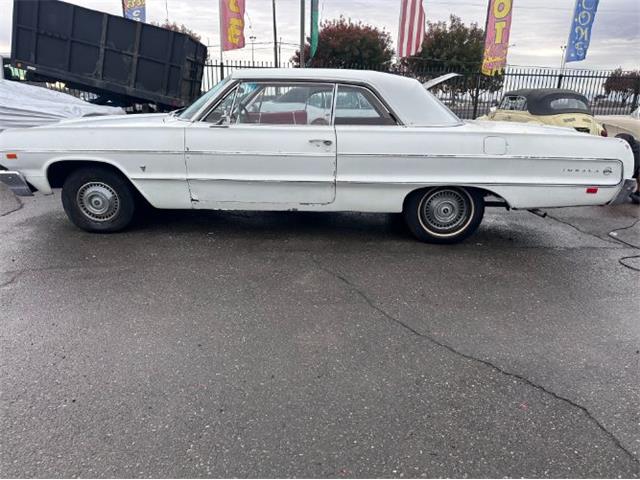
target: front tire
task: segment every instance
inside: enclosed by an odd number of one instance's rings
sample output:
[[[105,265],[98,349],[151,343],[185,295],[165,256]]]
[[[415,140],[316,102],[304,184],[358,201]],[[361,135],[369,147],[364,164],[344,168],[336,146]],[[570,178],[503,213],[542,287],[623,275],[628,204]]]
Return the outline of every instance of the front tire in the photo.
[[[64,182],[62,193],[62,203],[67,216],[74,225],[88,232],[107,233],[120,231],[127,227],[133,219],[136,205],[134,191],[128,182],[120,175],[106,168],[93,167],[79,169],[71,173]]]
[[[460,187],[436,187],[431,189],[419,190],[411,193],[406,199],[403,212],[407,225],[415,237],[424,242],[440,244],[451,244],[461,242],[473,234],[481,223],[484,213],[484,203],[483,196],[474,190]]]

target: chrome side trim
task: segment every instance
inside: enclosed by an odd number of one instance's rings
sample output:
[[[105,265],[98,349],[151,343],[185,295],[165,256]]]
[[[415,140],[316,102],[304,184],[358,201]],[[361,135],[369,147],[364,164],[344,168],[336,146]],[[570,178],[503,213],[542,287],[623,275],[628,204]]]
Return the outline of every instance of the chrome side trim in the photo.
[[[211,178],[195,177],[186,179],[191,182],[226,182],[249,183],[266,183],[289,184],[293,183],[300,184],[310,184],[335,185],[335,180],[294,180],[272,179],[246,179],[224,178]]]
[[[125,154],[134,153],[157,154],[170,154],[174,155],[177,154],[181,155],[185,153],[183,150],[154,150],[132,149],[119,149],[115,148],[113,149],[11,149],[11,152],[24,153],[38,153],[36,154],[47,153],[57,154],[64,153],[68,154],[87,153],[93,153],[91,154],[100,153],[102,154],[107,153],[127,153]]]
[[[325,156],[333,158],[335,154],[322,152],[316,153],[291,153],[265,152],[198,150],[154,150],[132,149],[36,149],[12,149],[11,152],[22,153],[65,153],[69,154],[86,153],[122,153],[126,154],[133,153],[176,155],[189,154],[223,155],[287,156]],[[450,158],[473,159],[510,160],[515,159],[522,160],[577,161],[600,162],[605,161],[616,162],[623,165],[621,159],[611,158],[587,158],[565,157],[541,157],[521,155],[499,156],[493,156],[485,154],[471,154],[461,155],[451,154],[391,153],[387,154],[373,153],[337,153],[338,157],[382,157],[405,158]]]
[[[325,157],[329,159],[335,159],[335,153],[325,152],[312,153],[306,152],[264,152],[242,151],[218,151],[196,150],[190,150],[184,153],[188,155],[226,156],[230,155],[237,156],[245,156],[268,157],[321,157],[319,158]]]
[[[588,187],[611,188],[617,188],[621,184],[611,185],[601,185],[594,183],[513,183],[487,182],[479,183],[457,182],[453,181],[449,182],[365,182],[350,180],[338,180],[337,184],[368,185],[390,185],[394,186],[399,185],[415,187],[420,187],[425,185],[430,186],[444,186],[449,185],[461,187],[546,187],[570,187],[581,188]]]
[[[567,184],[527,183],[515,183],[489,182],[475,183],[450,181],[440,182],[371,182],[363,181],[337,180],[338,184],[372,185],[409,186],[415,187],[428,186],[446,186],[450,185],[455,186],[472,187],[495,186],[530,187],[568,187],[583,188],[588,186],[592,186],[602,188],[617,188],[621,185],[619,183],[614,185],[589,183],[581,184]]]
[[[136,176],[129,179],[136,181],[180,181],[211,182],[229,182],[252,183],[286,183],[317,184],[357,185],[386,186],[405,186],[418,188],[426,186],[439,186],[452,185],[464,187],[489,187],[496,186],[519,187],[545,187],[584,188],[587,186],[612,189],[619,188],[620,184],[612,185],[590,184],[559,184],[537,183],[512,183],[490,182],[474,183],[449,181],[451,182],[397,182],[387,181],[381,182],[341,180],[295,180],[273,179],[205,178],[206,177],[183,178],[173,177],[169,178],[165,177]],[[625,180],[625,184],[630,180]]]
[[[44,149],[40,150],[33,149],[27,150],[12,149],[12,152],[21,153],[54,154],[67,154],[71,155],[82,154],[140,154],[163,155],[225,155],[242,156],[275,157],[298,157],[302,156],[315,157],[326,157],[331,159],[335,159],[335,153],[327,152],[319,152],[315,153],[303,152],[266,152],[244,151],[231,151],[197,150],[175,151],[146,150],[126,149],[111,149],[107,150],[103,149],[61,150]]]
[[[508,160],[516,159],[521,160],[541,160],[562,161],[566,160],[571,161],[608,161],[617,162],[622,165],[622,160],[615,158],[588,158],[566,157],[544,157],[521,155],[505,155],[495,156],[484,154],[467,154],[463,155],[451,154],[431,154],[427,153],[423,154],[419,153],[390,153],[386,154],[362,152],[348,153],[342,153],[338,152],[338,157],[369,157],[386,156],[396,158],[448,158],[475,159]]]

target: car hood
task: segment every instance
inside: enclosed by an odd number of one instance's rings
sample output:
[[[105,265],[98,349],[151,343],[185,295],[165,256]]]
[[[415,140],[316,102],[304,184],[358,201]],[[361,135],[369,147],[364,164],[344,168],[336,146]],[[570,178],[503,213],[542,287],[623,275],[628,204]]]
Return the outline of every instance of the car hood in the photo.
[[[158,125],[170,120],[175,121],[180,121],[170,114],[162,113],[160,114],[139,114],[93,117],[86,117],[75,119],[63,120],[54,124],[33,128],[40,129],[44,129],[95,128],[118,127],[136,127],[153,126]]]

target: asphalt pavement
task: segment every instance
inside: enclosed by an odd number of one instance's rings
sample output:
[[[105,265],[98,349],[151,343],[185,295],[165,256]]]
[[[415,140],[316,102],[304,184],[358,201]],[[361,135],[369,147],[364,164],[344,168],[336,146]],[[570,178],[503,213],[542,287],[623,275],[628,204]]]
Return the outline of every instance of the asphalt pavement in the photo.
[[[151,212],[135,227],[121,234],[95,235],[79,231],[66,220],[58,196],[34,196],[19,203],[0,190],[0,477],[201,477],[210,476],[257,477],[487,477],[640,477],[640,273],[621,264],[639,267],[638,250],[615,239],[640,247],[639,207],[633,205],[554,210],[544,219],[529,213],[490,209],[477,235],[457,246],[425,245],[412,240],[399,215],[218,212]]]

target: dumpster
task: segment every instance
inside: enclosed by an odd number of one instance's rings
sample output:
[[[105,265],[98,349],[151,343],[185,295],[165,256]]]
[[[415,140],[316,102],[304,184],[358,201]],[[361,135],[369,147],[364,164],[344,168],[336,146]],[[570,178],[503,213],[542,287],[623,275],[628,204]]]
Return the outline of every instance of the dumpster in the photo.
[[[95,93],[105,100],[124,106],[137,103],[152,103],[165,110],[179,108],[189,104],[200,95],[202,76],[208,48],[185,34],[56,0],[14,0],[11,60],[14,66],[27,70],[32,79],[63,82],[71,87]]]

